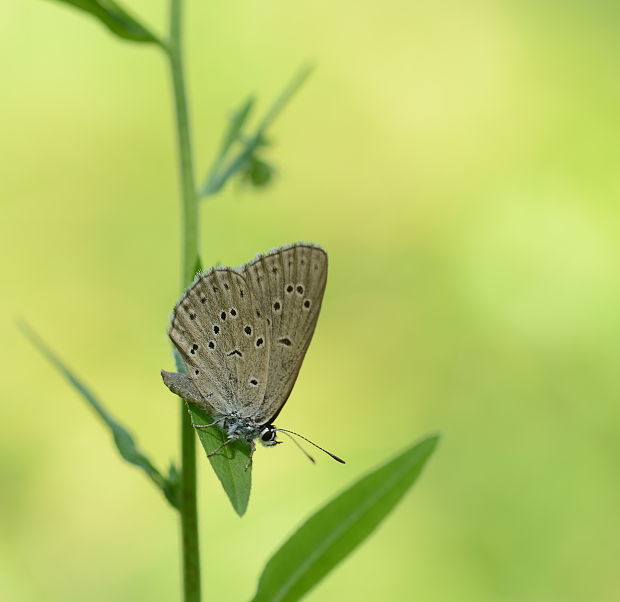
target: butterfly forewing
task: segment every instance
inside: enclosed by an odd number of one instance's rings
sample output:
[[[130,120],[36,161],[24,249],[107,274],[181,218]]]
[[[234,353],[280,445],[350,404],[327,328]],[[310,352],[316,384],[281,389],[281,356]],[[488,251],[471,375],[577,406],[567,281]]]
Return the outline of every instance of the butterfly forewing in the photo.
[[[278,249],[259,257],[242,268],[242,272],[251,288],[264,316],[271,325],[271,344],[267,384],[263,399],[257,411],[257,420],[267,423],[274,419],[286,401],[297,378],[304,356],[309,345],[317,322],[327,278],[327,254],[319,246],[306,243],[295,243]]]
[[[182,356],[189,376],[214,411],[220,414],[228,414],[234,411],[249,416],[255,414],[255,409],[262,401],[268,385],[267,376],[269,363],[270,341],[269,327],[261,312],[250,286],[242,274],[232,268],[215,268],[198,276],[175,307],[169,334]]]

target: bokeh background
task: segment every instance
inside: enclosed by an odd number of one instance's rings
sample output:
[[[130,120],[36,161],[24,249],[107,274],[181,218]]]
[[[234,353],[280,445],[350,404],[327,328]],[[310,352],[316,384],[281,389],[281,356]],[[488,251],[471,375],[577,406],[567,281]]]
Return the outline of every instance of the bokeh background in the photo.
[[[242,520],[235,515],[203,457],[199,458],[202,553],[205,589],[213,600],[248,600],[266,558],[306,516],[349,483],[425,434],[441,429],[445,438],[419,483],[377,532],[306,598],[313,602],[340,600],[431,600],[441,602],[608,602],[619,598],[619,348],[620,16],[616,3],[578,1],[306,2],[188,2],[186,32],[189,86],[199,173],[210,163],[229,114],[250,91],[258,94],[263,111],[303,62],[313,60],[318,69],[272,129],[274,145],[267,155],[280,168],[276,183],[262,193],[234,186],[202,206],[203,263],[240,264],[258,252],[299,239],[319,242],[330,252],[331,270],[321,319],[297,386],[280,420],[348,459],[344,468],[325,457],[313,468],[292,445],[257,452],[250,510]],[[0,411],[0,599],[17,602],[179,599],[177,518],[144,477],[119,459],[106,431],[80,399],[17,331],[14,320],[23,316],[99,394],[162,468],[177,455],[177,404],[160,382],[159,369],[172,367],[165,326],[178,293],[180,258],[178,187],[169,85],[165,62],[154,47],[120,42],[91,18],[55,2],[0,3],[0,136],[2,405]],[[159,32],[165,27],[165,1],[131,0],[126,5]]]

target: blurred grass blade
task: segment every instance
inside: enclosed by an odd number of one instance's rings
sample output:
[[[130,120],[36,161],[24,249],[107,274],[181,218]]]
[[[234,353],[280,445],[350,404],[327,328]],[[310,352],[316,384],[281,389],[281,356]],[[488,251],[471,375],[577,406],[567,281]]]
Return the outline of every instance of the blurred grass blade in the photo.
[[[239,173],[244,171],[248,165],[251,156],[259,146],[259,141],[255,136],[246,142],[245,148],[236,155],[227,166],[216,172],[212,172],[199,191],[199,197],[201,198],[215,195],[221,191],[229,180]]]
[[[267,564],[260,578],[256,594],[251,602],[292,602],[300,599],[361,543],[387,515],[415,482],[438,443],[439,435],[434,435],[415,445],[361,479],[309,518],[273,556]]]
[[[250,96],[238,110],[231,115],[229,127],[225,135],[217,158],[213,166],[217,169],[230,150],[233,144],[240,139],[243,128],[250,114],[255,102],[255,96]]]
[[[163,47],[164,45],[162,41],[134,18],[124,9],[112,0],[54,0],[67,4],[91,14],[97,18],[111,31],[122,38],[133,41],[140,42],[155,43]]]
[[[244,514],[248,505],[251,488],[251,479],[252,465],[245,471],[249,458],[250,447],[244,442],[237,441],[227,446],[213,456],[208,458],[234,509],[240,517]],[[214,450],[228,439],[222,430],[215,426],[204,429],[195,429],[204,449],[207,454]],[[209,424],[213,422],[210,416],[196,405],[189,403],[188,406],[193,424]]]
[[[150,461],[137,447],[131,434],[110,415],[97,398],[69,369],[39,337],[25,323],[20,323],[19,327],[25,335],[35,346],[63,375],[108,427],[111,431],[116,445],[122,457],[128,462],[142,469],[147,475],[163,493],[172,506],[178,508],[177,501],[177,479],[168,479],[161,474]],[[171,466],[169,474],[172,478],[176,473],[176,469]]]
[[[251,479],[252,465],[246,470],[250,450],[248,445],[241,441],[237,441],[227,446],[215,455],[208,458],[234,509],[240,517],[244,514],[248,505],[251,488]],[[225,434],[219,427],[216,426],[204,429],[195,429],[206,455],[216,449],[228,439]],[[192,420],[192,424],[211,424],[214,420],[202,409],[192,403],[186,403]],[[185,367],[178,351],[175,347],[173,353],[177,371],[185,374]]]
[[[268,110],[254,134],[243,142],[243,148],[229,162],[226,166],[222,167],[224,155],[220,153],[199,191],[199,198],[213,195],[221,191],[227,182],[240,172],[245,172],[252,160],[254,154],[258,149],[266,144],[265,134],[269,127],[312,72],[312,67],[305,67],[297,74]],[[248,115],[239,111],[236,115],[241,116],[242,120],[236,132],[236,138],[241,139],[241,129]],[[242,108],[247,108],[248,114],[255,99],[251,97]],[[227,153],[234,141],[232,139],[226,149]],[[228,142],[230,135],[224,139]]]
[[[311,66],[306,66],[299,71],[294,77],[289,84],[271,106],[259,126],[257,134],[263,135],[278,115],[298,91],[312,72],[314,68]]]

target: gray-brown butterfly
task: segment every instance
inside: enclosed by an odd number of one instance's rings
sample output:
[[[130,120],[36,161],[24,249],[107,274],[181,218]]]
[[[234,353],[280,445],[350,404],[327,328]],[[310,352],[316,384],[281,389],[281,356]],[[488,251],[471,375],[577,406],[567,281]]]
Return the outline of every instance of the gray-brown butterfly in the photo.
[[[326,284],[327,272],[327,254],[319,245],[299,242],[280,247],[261,255],[241,267],[215,267],[198,275],[174,308],[169,335],[182,357],[186,370],[186,374],[161,371],[164,382],[172,392],[203,407],[213,418],[213,423],[195,428],[221,427],[227,435],[227,441],[210,455],[237,439],[246,439],[254,453],[256,438],[265,446],[277,445],[276,432],[297,435],[323,451],[339,462],[343,460],[295,432],[275,427],[273,423],[290,395],[316,326]]]

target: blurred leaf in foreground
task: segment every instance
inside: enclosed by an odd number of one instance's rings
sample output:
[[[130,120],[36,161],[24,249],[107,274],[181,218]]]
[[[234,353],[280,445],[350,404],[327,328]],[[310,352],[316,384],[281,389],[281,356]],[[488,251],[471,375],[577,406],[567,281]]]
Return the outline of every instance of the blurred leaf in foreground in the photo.
[[[439,435],[433,435],[408,449],[358,481],[308,519],[272,557],[267,564],[260,578],[257,591],[251,602],[292,602],[300,599],[373,532],[415,482],[438,443]]]
[[[108,427],[112,434],[114,441],[121,456],[128,462],[142,469],[147,475],[164,494],[166,498],[173,507],[178,508],[177,499],[177,488],[176,469],[171,465],[169,472],[171,478],[168,479],[160,473],[146,456],[138,449],[130,432],[126,429],[111,416],[98,399],[73,373],[45,343],[24,323],[20,323],[19,327],[25,335],[35,346],[68,381]]]

